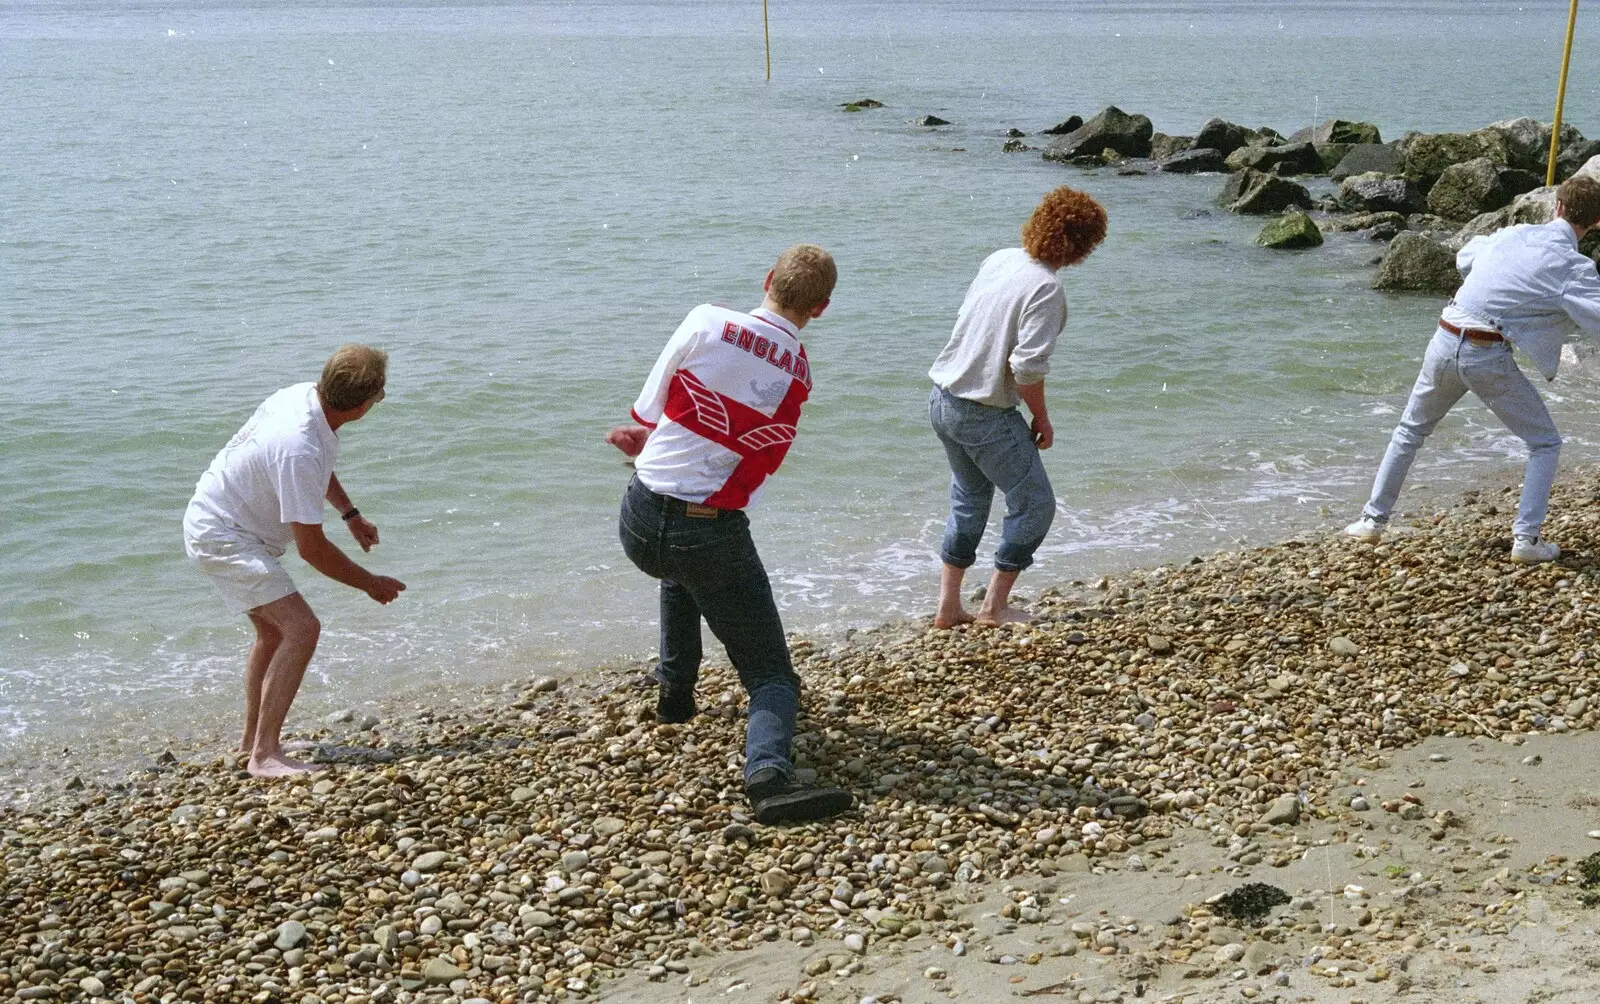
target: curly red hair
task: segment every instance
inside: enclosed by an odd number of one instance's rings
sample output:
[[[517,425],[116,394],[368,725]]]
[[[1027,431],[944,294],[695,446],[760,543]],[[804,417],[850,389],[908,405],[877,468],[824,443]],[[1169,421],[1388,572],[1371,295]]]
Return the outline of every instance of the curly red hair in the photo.
[[[1053,268],[1060,268],[1076,264],[1086,258],[1105,237],[1107,229],[1107,216],[1103,207],[1088,194],[1062,185],[1046,195],[1021,230],[1023,247],[1030,256]]]

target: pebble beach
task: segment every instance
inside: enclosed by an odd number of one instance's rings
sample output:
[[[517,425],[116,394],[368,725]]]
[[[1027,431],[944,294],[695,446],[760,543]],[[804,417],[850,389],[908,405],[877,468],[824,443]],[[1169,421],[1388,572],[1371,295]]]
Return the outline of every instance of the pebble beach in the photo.
[[[1558,485],[1547,530],[1566,550],[1558,564],[1522,568],[1507,561],[1516,488],[1482,489],[1438,510],[1417,510],[1377,548],[1320,535],[1047,589],[1030,600],[1034,625],[938,632],[912,621],[832,639],[792,641],[805,689],[796,765],[856,793],[859,808],[837,820],[786,829],[755,825],[739,785],[742,692],[726,667],[708,667],[692,724],[657,726],[638,665],[515,682],[367,722],[333,722],[301,735],[329,769],[287,784],[252,781],[220,747],[160,753],[122,773],[44,778],[0,813],[0,999],[339,1004],[589,999],[934,1000],[1032,991],[1059,1000],[1377,1000],[1429,986],[1458,988],[1439,1000],[1533,1000],[1467,994],[1462,974],[1491,988],[1514,967],[1486,962],[1531,926],[1575,939],[1595,922],[1587,907],[1600,794],[1581,795],[1600,756],[1588,733],[1600,715],[1594,672],[1600,509],[1587,472]],[[1506,783],[1507,770],[1550,786],[1509,824],[1477,785]],[[1444,801],[1419,772],[1453,770],[1462,794]],[[1488,756],[1506,761],[1502,772],[1465,765]]]

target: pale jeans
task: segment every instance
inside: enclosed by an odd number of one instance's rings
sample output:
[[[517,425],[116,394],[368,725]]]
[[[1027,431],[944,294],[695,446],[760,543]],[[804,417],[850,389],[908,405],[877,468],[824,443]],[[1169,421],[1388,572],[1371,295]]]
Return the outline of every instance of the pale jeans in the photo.
[[[1379,468],[1364,514],[1380,523],[1386,523],[1420,444],[1467,391],[1472,391],[1528,448],[1521,499],[1513,530],[1515,536],[1537,537],[1548,510],[1548,499],[1557,469],[1561,439],[1541,396],[1515,362],[1510,342],[1476,343],[1439,329],[1430,343],[1409,400]]]

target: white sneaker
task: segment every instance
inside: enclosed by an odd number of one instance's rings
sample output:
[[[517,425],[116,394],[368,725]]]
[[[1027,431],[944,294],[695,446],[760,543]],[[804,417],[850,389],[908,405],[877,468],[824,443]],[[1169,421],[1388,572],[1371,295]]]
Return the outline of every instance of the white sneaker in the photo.
[[[1535,537],[1516,536],[1511,552],[1511,561],[1524,564],[1535,564],[1553,561],[1560,555],[1560,548],[1556,543]]]
[[[1361,518],[1346,527],[1343,532],[1347,536],[1363,542],[1378,542],[1385,530],[1385,524],[1381,523],[1369,516],[1363,514]]]

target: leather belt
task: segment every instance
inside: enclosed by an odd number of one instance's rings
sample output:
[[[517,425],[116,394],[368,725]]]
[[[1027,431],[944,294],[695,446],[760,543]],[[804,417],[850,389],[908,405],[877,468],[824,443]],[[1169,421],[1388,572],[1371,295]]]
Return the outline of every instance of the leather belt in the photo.
[[[1475,341],[1494,342],[1504,342],[1504,336],[1499,332],[1491,329],[1471,328],[1463,329],[1441,318],[1439,322],[1439,327],[1448,332],[1462,338]]]

